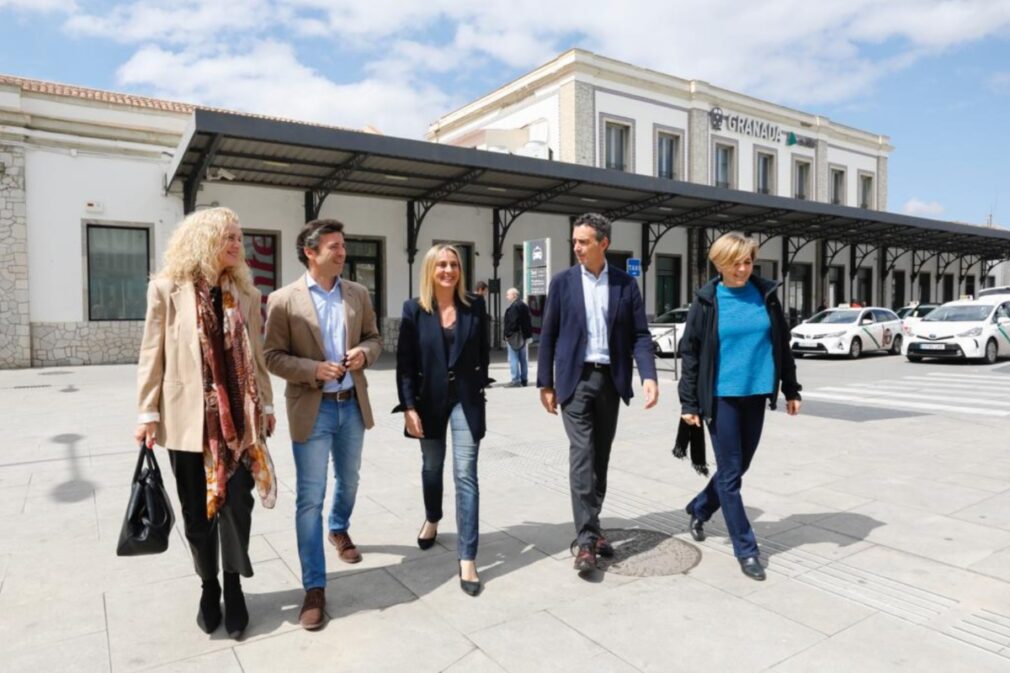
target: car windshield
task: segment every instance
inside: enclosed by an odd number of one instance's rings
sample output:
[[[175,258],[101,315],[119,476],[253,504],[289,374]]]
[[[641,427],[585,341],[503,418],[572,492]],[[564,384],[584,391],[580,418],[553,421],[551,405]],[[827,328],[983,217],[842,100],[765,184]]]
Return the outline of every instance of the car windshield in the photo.
[[[921,305],[911,309],[908,315],[903,317],[910,317],[923,318],[935,310],[938,307],[934,305]]]
[[[905,307],[898,309],[897,314],[899,318],[904,318],[910,314],[913,309],[910,307]]]
[[[841,323],[854,323],[862,311],[857,310],[831,310],[823,311],[815,315],[808,320],[809,323],[838,324]]]
[[[955,306],[942,306],[936,309],[923,319],[926,322],[936,322],[940,321],[955,322],[976,322],[985,320],[993,308],[993,305],[959,305]]]
[[[654,319],[653,323],[662,324],[681,324],[686,321],[687,311],[680,309],[668,311]]]

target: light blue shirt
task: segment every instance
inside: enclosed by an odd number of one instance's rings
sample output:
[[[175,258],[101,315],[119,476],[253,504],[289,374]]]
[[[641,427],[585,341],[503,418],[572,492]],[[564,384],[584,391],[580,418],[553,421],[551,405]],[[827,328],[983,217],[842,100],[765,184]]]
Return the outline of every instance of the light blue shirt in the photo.
[[[608,332],[607,327],[607,317],[609,306],[609,267],[606,262],[598,278],[583,266],[581,268],[581,278],[586,312],[587,340],[585,362],[594,362],[604,364],[610,364]]]
[[[339,277],[331,290],[327,291],[312,278],[311,274],[306,273],[306,282],[316,313],[322,337],[325,357],[328,361],[338,363],[342,361],[346,348],[346,332],[344,306],[341,281]],[[347,374],[342,381],[333,380],[324,383],[322,390],[328,393],[347,390],[353,387],[352,375]]]
[[[715,397],[739,397],[770,394],[774,388],[774,363],[771,336],[771,324],[762,294],[754,284],[749,282],[741,288],[728,288],[720,282],[716,289],[718,316],[719,355],[714,393]]]

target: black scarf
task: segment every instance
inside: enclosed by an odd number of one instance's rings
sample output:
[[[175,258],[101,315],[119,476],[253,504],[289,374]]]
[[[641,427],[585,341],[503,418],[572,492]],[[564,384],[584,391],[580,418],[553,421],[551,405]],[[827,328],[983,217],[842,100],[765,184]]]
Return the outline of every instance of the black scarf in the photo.
[[[708,476],[710,471],[706,462],[706,444],[703,427],[689,424],[681,418],[674,446],[672,451],[674,456],[679,459],[685,458],[689,447],[692,466],[699,475]]]

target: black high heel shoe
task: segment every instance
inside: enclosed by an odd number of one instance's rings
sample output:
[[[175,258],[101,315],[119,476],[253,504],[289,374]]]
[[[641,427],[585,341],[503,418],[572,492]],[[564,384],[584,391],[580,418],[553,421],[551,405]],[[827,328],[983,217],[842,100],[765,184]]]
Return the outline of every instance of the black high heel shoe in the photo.
[[[222,613],[220,604],[221,594],[221,587],[216,577],[211,581],[204,581],[203,583],[197,619],[198,626],[207,634],[213,633],[219,626],[222,620]]]
[[[225,614],[225,626],[230,637],[237,640],[241,638],[248,623],[249,617],[240,581],[240,576],[236,573],[225,572],[224,592]]]
[[[481,591],[482,586],[479,579],[475,581],[465,580],[462,577],[462,569],[460,565],[459,570],[460,586],[463,592],[471,596],[476,597]]]
[[[437,529],[435,536],[428,538],[424,538],[420,537],[420,533],[424,530],[426,523],[432,523],[426,520],[418,534],[417,541],[417,545],[421,550],[425,550],[429,549],[434,545],[437,538]]]

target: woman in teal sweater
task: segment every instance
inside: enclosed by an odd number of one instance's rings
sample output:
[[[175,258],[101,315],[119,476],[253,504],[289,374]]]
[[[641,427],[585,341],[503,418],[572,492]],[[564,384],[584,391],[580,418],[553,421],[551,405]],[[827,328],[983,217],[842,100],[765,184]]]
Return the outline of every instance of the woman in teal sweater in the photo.
[[[751,275],[759,244],[741,233],[731,232],[720,237],[712,246],[708,255],[721,276],[699,289],[690,310],[681,347],[683,370],[679,387],[683,421],[700,427],[703,417],[708,424],[718,468],[706,486],[687,506],[692,537],[699,542],[705,538],[703,524],[721,508],[742,573],[756,580],[766,579],[754,533],[746,514],[740,493],[743,477],[751,463],[762,433],[766,402],[774,409],[781,388],[787,401],[787,413],[798,415],[801,403],[794,362],[789,346],[789,331],[775,290],[782,284]]]

